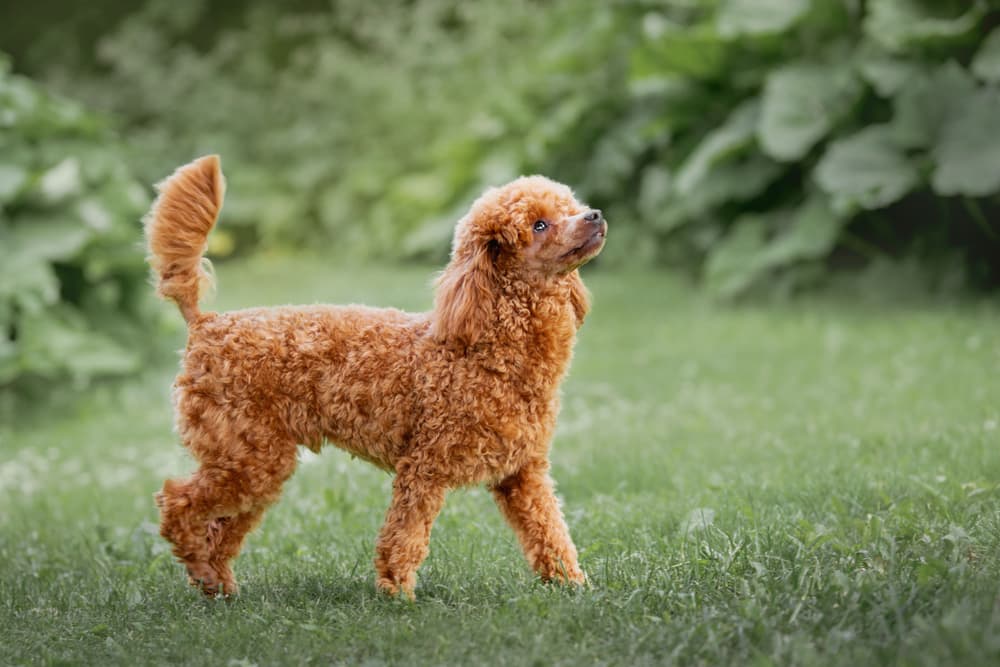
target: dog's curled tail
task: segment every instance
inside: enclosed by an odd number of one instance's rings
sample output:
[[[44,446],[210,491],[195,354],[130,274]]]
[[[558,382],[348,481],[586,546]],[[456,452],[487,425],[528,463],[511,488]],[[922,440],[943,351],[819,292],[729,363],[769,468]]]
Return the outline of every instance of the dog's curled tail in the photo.
[[[154,272],[158,294],[177,303],[185,320],[189,323],[200,315],[198,303],[202,288],[212,284],[209,261],[203,258],[207,243],[207,238],[215,223],[223,202],[225,184],[218,155],[209,155],[198,159],[177,169],[172,175],[157,185],[158,196],[143,221],[148,250],[148,260]]]

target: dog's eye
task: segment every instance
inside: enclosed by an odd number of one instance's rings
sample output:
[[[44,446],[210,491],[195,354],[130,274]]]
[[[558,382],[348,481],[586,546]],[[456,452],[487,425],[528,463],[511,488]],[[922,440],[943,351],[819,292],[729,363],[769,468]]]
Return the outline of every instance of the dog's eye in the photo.
[[[533,228],[535,232],[542,232],[546,230],[549,226],[548,222],[544,220],[538,220],[533,223]]]

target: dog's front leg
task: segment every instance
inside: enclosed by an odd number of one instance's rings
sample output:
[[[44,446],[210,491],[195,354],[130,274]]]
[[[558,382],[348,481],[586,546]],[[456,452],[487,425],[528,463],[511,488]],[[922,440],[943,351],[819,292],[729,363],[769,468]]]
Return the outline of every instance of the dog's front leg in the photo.
[[[411,600],[415,598],[416,571],[429,552],[429,541],[432,525],[443,504],[447,489],[445,485],[425,476],[420,475],[410,467],[398,471],[393,486],[393,497],[377,542],[375,564],[378,590],[393,595],[404,592]]]
[[[586,581],[585,575],[578,565],[577,554],[554,492],[554,484],[548,472],[548,462],[532,462],[519,471],[490,488],[501,511],[515,532],[532,568],[546,581],[552,580],[582,584]]]

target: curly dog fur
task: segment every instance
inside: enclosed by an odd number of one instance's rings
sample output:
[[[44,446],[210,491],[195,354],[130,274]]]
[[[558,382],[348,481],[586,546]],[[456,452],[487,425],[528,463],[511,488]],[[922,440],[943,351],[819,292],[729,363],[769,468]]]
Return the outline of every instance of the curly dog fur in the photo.
[[[413,597],[417,568],[427,555],[431,527],[451,487],[485,483],[516,534],[533,569],[544,579],[578,583],[585,581],[550,478],[548,454],[559,407],[558,387],[570,363],[575,334],[589,308],[589,296],[576,270],[602,249],[608,227],[600,213],[579,204],[568,187],[539,176],[524,177],[483,194],[457,226],[450,262],[438,279],[433,311],[419,314],[360,306],[292,306],[217,313],[199,311],[199,290],[209,279],[201,257],[223,201],[224,182],[217,156],[206,156],[180,168],[159,186],[159,195],[144,223],[158,294],[176,301],[188,325],[188,340],[173,391],[178,432],[200,467],[186,480],[167,480],[156,498],[161,514],[161,532],[187,570],[190,582],[209,595],[238,591],[230,564],[296,467],[298,444],[317,450],[328,441],[395,474],[391,503],[376,543],[375,567],[380,591]]]

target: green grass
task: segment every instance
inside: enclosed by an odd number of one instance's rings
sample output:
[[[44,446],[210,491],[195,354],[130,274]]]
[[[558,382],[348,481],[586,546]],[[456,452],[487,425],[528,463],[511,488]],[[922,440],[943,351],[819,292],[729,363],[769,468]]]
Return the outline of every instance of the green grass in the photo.
[[[185,474],[192,466],[171,432],[167,367],[125,386],[97,388],[69,414],[26,417],[0,427],[0,662],[10,664],[597,664],[833,664],[996,665],[1000,659],[1000,310],[987,304],[908,304],[830,297],[761,306],[715,307],[660,274],[587,271],[596,304],[580,337],[553,453],[554,472],[591,587],[578,592],[536,583],[487,494],[477,489],[453,492],[434,530],[431,555],[421,570],[417,603],[382,599],[373,591],[373,539],[389,498],[390,477],[332,448],[306,460],[236,565],[245,592],[235,602],[207,602],[188,587],[156,530],[152,495],[164,477]],[[357,269],[304,260],[261,259],[220,270],[219,307],[294,301],[358,301],[418,309],[428,306],[430,270]]]

